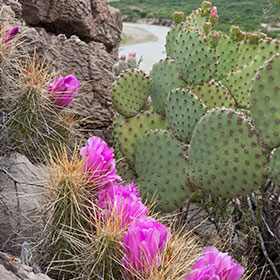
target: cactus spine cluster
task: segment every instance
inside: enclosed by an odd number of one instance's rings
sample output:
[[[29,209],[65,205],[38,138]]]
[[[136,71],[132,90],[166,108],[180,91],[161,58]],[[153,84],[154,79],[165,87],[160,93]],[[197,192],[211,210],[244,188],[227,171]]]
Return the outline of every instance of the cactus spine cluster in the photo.
[[[199,188],[214,195],[228,198],[245,195],[255,190],[269,178],[279,185],[280,107],[280,85],[278,77],[280,69],[280,42],[267,37],[261,33],[248,33],[233,25],[228,35],[214,29],[218,17],[216,7],[211,8],[211,2],[204,1],[201,8],[194,11],[183,22],[181,13],[174,14],[176,21],[166,37],[166,49],[167,57],[155,64],[149,76],[142,76],[142,81],[136,82],[127,89],[131,82],[127,75],[135,76],[135,71],[126,71],[117,82],[122,88],[113,87],[113,99],[122,97],[122,104],[118,103],[117,111],[126,118],[122,126],[123,131],[116,139],[121,147],[121,151],[138,177],[137,182],[143,195],[151,199],[153,195],[159,194],[158,209],[170,211],[182,205],[193,189]],[[136,118],[131,116],[136,114],[136,101],[140,92],[142,104],[138,104],[138,112],[142,111],[140,115],[144,117],[147,102],[151,96],[152,104],[158,114],[166,116],[167,124],[165,129],[154,121],[154,126],[150,126],[149,121],[140,116]],[[143,133],[133,133],[126,124],[132,122],[135,128],[140,126]],[[129,115],[126,111],[133,107],[135,111]],[[125,100],[134,100],[133,104],[128,104]],[[272,149],[277,150],[270,156]]]

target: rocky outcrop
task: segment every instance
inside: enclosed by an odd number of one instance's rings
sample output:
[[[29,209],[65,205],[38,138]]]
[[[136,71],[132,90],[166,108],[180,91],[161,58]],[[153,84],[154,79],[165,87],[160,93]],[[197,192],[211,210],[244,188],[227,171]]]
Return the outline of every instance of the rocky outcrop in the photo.
[[[19,154],[14,154],[8,157],[0,157],[0,250],[4,251],[12,255],[19,256],[21,251],[21,247],[24,241],[31,242],[38,241],[45,224],[43,217],[43,205],[46,204],[45,195],[46,190],[42,182],[47,179],[48,173],[46,169],[32,164],[30,162],[26,157]]]
[[[67,74],[74,73],[77,77],[83,86],[80,92],[79,102],[80,106],[79,111],[82,116],[87,120],[83,122],[83,127],[90,130],[90,134],[97,135],[109,140],[106,136],[106,129],[111,123],[113,112],[110,93],[111,85],[113,81],[113,73],[112,68],[117,59],[118,49],[121,37],[122,23],[120,11],[108,6],[105,0],[36,0],[32,1],[28,0],[0,0],[0,6],[2,5],[1,23],[8,21],[14,25],[18,25],[23,36],[24,43],[19,46],[18,51],[22,54],[28,53],[33,54],[35,50],[37,54],[51,64],[57,70],[62,70]]]
[[[120,32],[122,25],[120,14],[117,10],[108,6],[104,0],[54,0],[37,0],[33,1],[27,0],[19,0],[23,7],[23,18],[25,22],[32,26],[41,26],[52,33],[57,34],[65,34],[68,38],[72,35],[76,35],[82,40],[88,42],[93,41],[103,43],[109,52],[116,47],[120,38]]]

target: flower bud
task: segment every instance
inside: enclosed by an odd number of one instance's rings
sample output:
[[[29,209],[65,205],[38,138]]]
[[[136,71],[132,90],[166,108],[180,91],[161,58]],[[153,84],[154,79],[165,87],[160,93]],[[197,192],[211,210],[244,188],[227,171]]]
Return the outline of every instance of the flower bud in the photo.
[[[9,29],[5,31],[4,38],[3,36],[2,42],[6,44],[10,42],[18,33],[19,32],[19,28],[16,26],[14,27]]]
[[[181,23],[184,19],[185,15],[184,17],[184,12],[175,11],[173,14],[173,19],[175,23]]]
[[[218,20],[217,8],[218,7],[214,6],[211,11],[210,16],[210,21],[214,27],[215,24],[217,24]]]

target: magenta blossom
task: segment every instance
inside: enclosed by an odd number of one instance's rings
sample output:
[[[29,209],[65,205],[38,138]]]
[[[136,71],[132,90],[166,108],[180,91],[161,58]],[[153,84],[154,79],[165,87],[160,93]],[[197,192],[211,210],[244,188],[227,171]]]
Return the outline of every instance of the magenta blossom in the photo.
[[[131,224],[127,232],[124,233],[123,241],[121,244],[125,251],[125,254],[122,260],[123,265],[131,272],[137,272],[143,275],[158,267],[160,264],[160,259],[159,255],[163,250],[166,244],[171,237],[171,235],[166,227],[162,224],[156,221],[150,217],[146,217],[135,221]]]
[[[217,24],[218,20],[217,7],[214,6],[211,11],[210,14],[210,21],[212,25],[213,25]]]
[[[205,247],[204,252],[198,259],[189,274],[186,276],[185,280],[239,280],[244,272],[244,268],[240,265],[235,263],[227,253],[220,252],[217,248],[213,247]]]
[[[120,229],[124,229],[127,226],[132,222],[139,218],[147,216],[148,209],[141,201],[139,194],[139,190],[135,187],[134,183],[123,185],[113,185],[108,188],[103,190],[98,194],[98,198],[96,204],[101,210],[101,215],[105,221],[109,220],[118,222]]]
[[[5,31],[4,38],[3,36],[2,42],[6,44],[10,42],[18,33],[19,32],[19,28],[16,26],[14,27],[9,29]]]
[[[110,186],[112,184],[116,184],[117,181],[122,181],[121,177],[116,174],[114,155],[114,148],[108,148],[107,144],[101,138],[93,136],[93,137],[89,138],[87,143],[85,147],[81,148],[80,155],[85,158],[84,171],[88,173],[93,183],[100,189]]]
[[[57,77],[54,82],[49,85],[48,90],[49,93],[54,103],[55,104],[61,107],[67,107],[71,103],[72,99],[76,97],[78,92],[79,86],[80,86],[79,82],[76,78],[74,74],[64,77],[61,76]]]

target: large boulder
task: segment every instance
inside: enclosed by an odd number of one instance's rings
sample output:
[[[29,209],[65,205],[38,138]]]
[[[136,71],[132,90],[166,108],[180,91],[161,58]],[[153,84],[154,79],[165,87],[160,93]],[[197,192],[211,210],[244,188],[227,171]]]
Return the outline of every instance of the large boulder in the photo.
[[[19,55],[28,53],[33,55],[35,50],[37,55],[53,66],[54,70],[61,70],[68,74],[74,73],[77,77],[83,86],[80,92],[79,102],[80,106],[79,110],[81,115],[87,120],[82,124],[86,129],[90,130],[90,134],[100,136],[108,141],[110,136],[106,130],[110,125],[114,114],[110,92],[112,83],[114,78],[112,69],[114,64],[116,63],[121,36],[122,26],[121,15],[119,11],[109,6],[105,0],[36,0],[32,1],[28,0],[0,0],[1,13],[0,22],[2,24],[8,21],[10,25],[18,25],[20,31],[23,35],[22,39],[23,43],[18,46]]]
[[[47,202],[45,197],[46,190],[44,182],[48,177],[48,171],[44,168],[33,165],[26,157],[16,153],[6,157],[0,157],[0,249],[15,256],[19,256],[21,251],[22,244],[26,241],[30,243],[38,241],[41,237],[41,233],[45,225],[43,204],[44,206]]]

